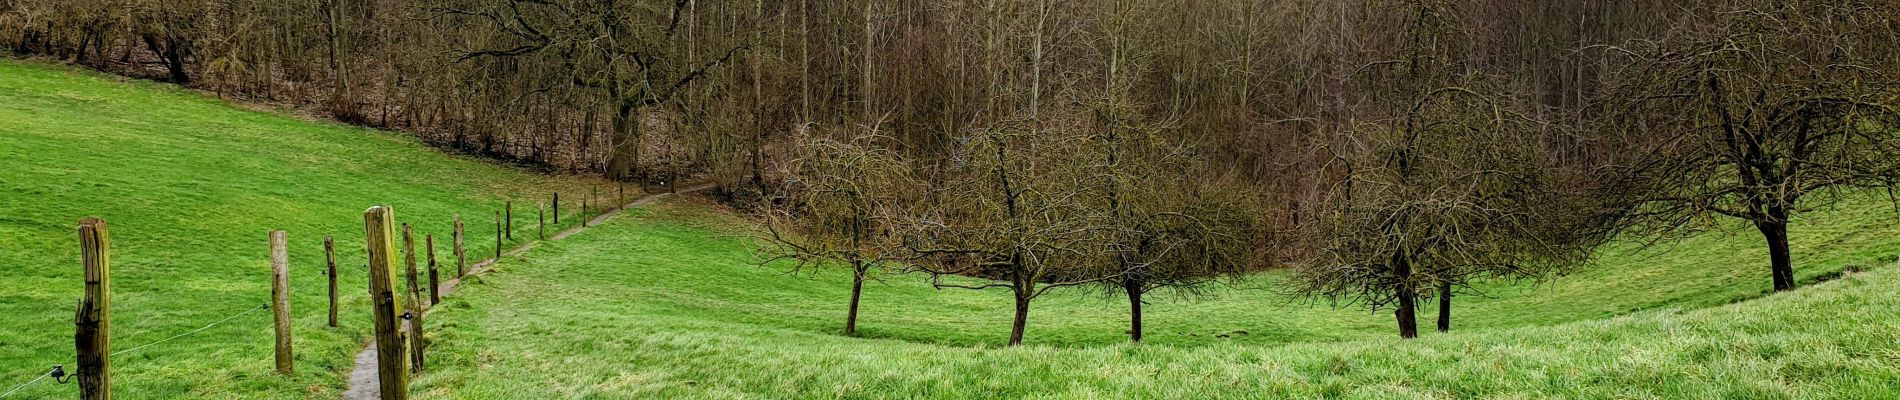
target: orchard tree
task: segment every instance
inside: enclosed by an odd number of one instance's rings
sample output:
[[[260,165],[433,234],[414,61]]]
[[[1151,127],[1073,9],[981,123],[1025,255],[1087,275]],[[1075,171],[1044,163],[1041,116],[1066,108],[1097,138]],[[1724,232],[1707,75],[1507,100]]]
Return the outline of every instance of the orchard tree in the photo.
[[[1835,202],[1844,195],[1885,188],[1890,197],[1900,181],[1900,111],[1896,109],[1895,45],[1900,39],[1890,25],[1900,6],[1890,1],[1800,1],[1786,2],[1751,1],[1734,10],[1683,23],[1669,39],[1602,48],[1623,67],[1615,131],[1641,145],[1649,158],[1636,170],[1649,185],[1632,194],[1643,203],[1632,215],[1641,230],[1654,233],[1710,228],[1714,216],[1732,217],[1752,225],[1766,241],[1774,291],[1796,288],[1788,231],[1793,214]]]
[[[1573,210],[1587,210],[1558,175],[1542,146],[1558,130],[1520,110],[1528,108],[1512,99],[1488,94],[1484,77],[1464,74],[1445,35],[1456,30],[1456,21],[1445,6],[1421,0],[1412,2],[1406,49],[1397,59],[1368,65],[1363,71],[1389,82],[1388,118],[1353,125],[1325,149],[1334,156],[1333,169],[1340,178],[1330,190],[1331,215],[1315,218],[1308,228],[1324,253],[1300,269],[1301,293],[1376,309],[1393,308],[1401,338],[1416,338],[1417,299],[1434,295],[1441,299],[1441,329],[1448,329],[1451,294],[1479,279],[1535,280],[1561,274],[1587,260],[1590,250],[1609,236],[1599,224],[1571,215]]]
[[[1263,262],[1260,202],[1245,185],[1221,172],[1220,167],[1196,155],[1206,152],[1179,139],[1176,118],[1147,117],[1148,106],[1131,93],[1139,88],[1138,76],[1148,73],[1154,58],[1154,43],[1140,41],[1129,31],[1142,28],[1143,20],[1135,17],[1137,4],[1119,2],[1105,5],[1104,46],[1100,47],[1102,93],[1088,105],[1094,113],[1094,134],[1087,138],[1086,159],[1071,161],[1092,165],[1094,183],[1101,195],[1087,205],[1107,224],[1101,256],[1093,259],[1102,271],[1118,271],[1100,285],[1109,293],[1126,297],[1130,313],[1129,341],[1142,342],[1144,294],[1166,288],[1189,294],[1218,279],[1242,276]]]
[[[788,197],[785,202],[768,211],[768,225],[772,247],[767,262],[786,258],[798,260],[794,270],[811,270],[832,265],[848,265],[852,272],[851,294],[844,330],[846,335],[856,335],[857,320],[863,285],[875,270],[900,260],[903,250],[890,239],[889,226],[901,202],[915,193],[905,162],[894,153],[877,144],[890,138],[873,134],[859,134],[836,139],[806,134],[797,138],[797,157],[788,163],[782,188]]]

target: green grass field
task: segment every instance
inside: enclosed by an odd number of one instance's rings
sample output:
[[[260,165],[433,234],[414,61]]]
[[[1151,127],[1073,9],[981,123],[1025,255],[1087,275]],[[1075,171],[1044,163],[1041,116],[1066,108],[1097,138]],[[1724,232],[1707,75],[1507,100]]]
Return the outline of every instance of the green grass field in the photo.
[[[514,258],[431,317],[434,368],[416,381],[423,398],[1024,398],[1307,398],[1892,398],[1900,396],[1900,299],[1900,271],[1886,268],[1752,301],[1687,310],[1760,293],[1749,284],[1721,280],[1727,274],[1692,272],[1748,263],[1740,238],[1704,238],[1663,258],[1613,253],[1591,271],[1547,286],[1500,293],[1460,310],[1475,327],[1407,342],[1394,338],[1388,315],[1310,306],[1245,284],[1193,300],[1170,299],[1152,307],[1149,344],[1124,345],[1122,303],[1081,291],[1061,292],[1035,305],[1026,348],[1004,348],[1010,305],[1005,293],[931,289],[917,277],[894,276],[868,288],[860,327],[869,339],[839,337],[849,275],[839,272],[792,276],[779,267],[753,265],[752,242],[743,236],[747,223],[704,204],[673,202]],[[1636,268],[1636,264],[1700,257],[1673,270]],[[1609,279],[1617,269],[1636,269],[1645,279]],[[1623,307],[1652,307],[1634,314],[1598,319]],[[1270,273],[1247,282],[1268,287],[1278,276]],[[1644,280],[1671,279],[1669,284],[1634,284]],[[1734,279],[1760,280],[1745,272]]]
[[[438,259],[452,270],[451,217],[458,212],[465,218],[471,262],[493,254],[494,213],[505,199],[516,198],[517,241],[533,235],[534,208],[525,201],[542,201],[555,187],[582,194],[590,181],[569,177],[552,177],[438,152],[408,136],[237,109],[215,99],[169,86],[28,63],[0,61],[0,393],[49,370],[53,364],[73,365],[74,308],[82,287],[76,229],[79,218],[96,215],[108,220],[112,246],[113,348],[123,350],[186,332],[265,303],[270,296],[267,231],[288,230],[297,371],[292,377],[272,374],[273,331],[269,312],[254,312],[203,332],[115,357],[113,381],[120,398],[334,398],[368,330],[362,211],[373,204],[393,204],[401,221],[414,224],[418,243],[424,234],[436,234]],[[329,329],[322,248],[323,236],[335,236],[343,299],[341,327]],[[75,384],[57,385],[48,380],[20,390],[13,398],[76,398]]]
[[[1282,273],[1265,273],[1194,297],[1151,296],[1145,345],[1127,346],[1125,300],[1082,289],[1052,292],[1033,305],[1026,347],[1005,348],[1011,306],[1006,293],[930,288],[920,276],[891,275],[866,287],[859,339],[839,336],[849,290],[846,271],[790,274],[784,265],[758,266],[753,223],[702,199],[682,198],[615,218],[605,225],[509,258],[450,298],[428,320],[432,366],[415,378],[414,393],[425,399],[669,398],[1900,398],[1900,268],[1889,268],[1900,249],[1900,220],[1882,199],[1862,198],[1800,217],[1793,233],[1797,273],[1810,282],[1850,269],[1865,271],[1770,297],[1765,250],[1753,231],[1714,232],[1649,248],[1615,244],[1577,274],[1534,286],[1489,285],[1457,302],[1453,333],[1399,341],[1390,314],[1285,296]],[[543,176],[437,152],[402,135],[238,110],[199,94],[56,67],[0,61],[0,392],[32,378],[52,364],[71,364],[72,308],[81,288],[74,222],[93,214],[110,220],[114,246],[114,345],[121,349],[183,333],[262,303],[269,293],[264,234],[270,229],[290,230],[298,374],[273,376],[269,314],[256,312],[203,332],[114,358],[116,392],[123,398],[335,398],[368,329],[362,262],[361,210],[371,204],[390,203],[422,233],[446,234],[450,214],[469,217],[470,255],[492,254],[492,214],[504,199],[536,199],[557,188],[580,193],[590,180]],[[335,234],[346,270],[343,327],[325,328],[320,239]],[[41,382],[12,398],[75,398],[76,387]]]

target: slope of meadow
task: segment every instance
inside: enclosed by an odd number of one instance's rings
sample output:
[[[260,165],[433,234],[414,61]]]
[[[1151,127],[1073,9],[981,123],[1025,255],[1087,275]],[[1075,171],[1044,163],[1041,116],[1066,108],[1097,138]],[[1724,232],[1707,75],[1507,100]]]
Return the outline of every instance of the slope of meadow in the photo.
[[[674,201],[525,254],[451,301],[432,320],[432,366],[415,385],[424,398],[1039,398],[1330,398],[1900,398],[1900,295],[1900,270],[1886,267],[1807,287],[1797,292],[1720,305],[1761,294],[1749,236],[1705,235],[1659,255],[1613,249],[1588,271],[1542,287],[1493,291],[1492,297],[1461,305],[1466,328],[1407,342],[1394,338],[1388,315],[1299,303],[1270,291],[1279,274],[1267,274],[1197,299],[1165,299],[1151,307],[1148,345],[1123,345],[1123,304],[1085,291],[1057,292],[1034,306],[1027,348],[1003,348],[1011,309],[1005,293],[930,289],[919,277],[893,276],[867,288],[860,328],[867,338],[838,336],[848,289],[846,272],[788,275],[781,265],[756,266],[747,222],[707,204]],[[1809,270],[1838,269],[1844,262],[1881,261],[1874,238],[1822,235],[1817,227],[1802,244],[1842,255],[1801,258]],[[1849,227],[1862,220],[1847,213],[1820,218],[1830,227]]]
[[[752,223],[703,200],[672,200],[512,258],[474,280],[428,319],[432,366],[414,381],[420,398],[1140,398],[1461,398],[1898,398],[1900,386],[1900,269],[1886,267],[1900,247],[1893,208],[1866,197],[1801,217],[1793,235],[1798,274],[1807,281],[1843,277],[1771,297],[1760,239],[1750,231],[1714,232],[1650,248],[1618,243],[1577,274],[1534,286],[1490,285],[1457,301],[1454,333],[1396,340],[1390,314],[1289,298],[1279,273],[1266,273],[1195,296],[1154,296],[1148,310],[1148,345],[1126,346],[1123,300],[1085,289],[1057,291],[1034,304],[1026,348],[1003,348],[1011,308],[1005,293],[931,289],[920,277],[897,275],[867,286],[859,339],[839,336],[849,277],[839,270],[792,275],[781,265],[757,265]],[[369,327],[362,264],[361,211],[371,204],[393,204],[400,219],[439,237],[438,252],[446,256],[450,216],[467,216],[471,259],[493,251],[492,214],[509,198],[525,216],[549,191],[585,192],[591,180],[546,176],[438,152],[401,135],[237,109],[200,94],[58,67],[0,61],[0,392],[72,360],[72,308],[81,288],[74,224],[89,214],[108,219],[113,242],[115,350],[152,343],[254,308],[269,296],[266,231],[289,230],[298,370],[288,377],[272,374],[270,317],[261,312],[114,358],[114,392],[125,398],[335,398]],[[336,235],[344,289],[342,327],[326,327],[320,240]],[[76,388],[47,381],[25,387],[11,398],[71,398]]]
[[[122,351],[191,331],[266,303],[270,296],[267,231],[280,228],[288,231],[297,372],[289,377],[273,374],[273,331],[270,312],[253,312],[197,333],[114,357],[114,389],[121,398],[334,398],[369,328],[363,250],[362,210],[374,204],[393,204],[401,221],[414,224],[419,248],[423,234],[436,234],[438,255],[449,269],[454,267],[448,238],[453,214],[467,218],[471,262],[494,250],[494,214],[506,199],[539,200],[560,186],[579,194],[589,181],[568,177],[552,177],[439,152],[403,135],[238,109],[210,97],[164,85],[18,61],[0,61],[0,393],[40,375],[56,364],[73,365],[74,308],[83,288],[75,224],[85,215],[107,219],[112,247],[113,348]],[[322,238],[335,235],[343,304],[340,328],[328,328]],[[77,388],[46,380],[20,389],[12,398],[76,398]],[[533,221],[533,207],[518,201],[515,210]],[[533,234],[517,215],[517,240]]]

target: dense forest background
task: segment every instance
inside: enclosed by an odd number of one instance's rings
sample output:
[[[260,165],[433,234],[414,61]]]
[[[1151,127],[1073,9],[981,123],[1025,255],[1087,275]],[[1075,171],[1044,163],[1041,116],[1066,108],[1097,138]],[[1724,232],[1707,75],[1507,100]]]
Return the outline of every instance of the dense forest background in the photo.
[[[1409,45],[1408,22],[1420,16],[1410,2],[1386,0],[797,1],[324,0],[300,1],[0,0],[0,46],[16,54],[58,58],[106,71],[172,81],[234,97],[297,105],[340,120],[410,132],[444,146],[557,169],[659,180],[671,173],[705,173],[735,185],[781,156],[773,148],[797,131],[878,126],[905,154],[948,158],[960,137],[1027,107],[1024,90],[1042,94],[1045,112],[1080,120],[1107,86],[1126,98],[1134,116],[1169,126],[1168,134],[1192,144],[1206,157],[1293,202],[1302,198],[1319,155],[1312,150],[1340,125],[1381,118],[1390,74],[1366,70]],[[1529,2],[1481,0],[1429,5],[1458,27],[1428,39],[1455,73],[1508,89],[1536,112],[1568,119],[1606,85],[1606,64],[1579,52],[1587,46],[1666,36],[1683,18],[1701,16],[1714,6],[1668,1]],[[610,166],[614,151],[637,149],[638,159]]]

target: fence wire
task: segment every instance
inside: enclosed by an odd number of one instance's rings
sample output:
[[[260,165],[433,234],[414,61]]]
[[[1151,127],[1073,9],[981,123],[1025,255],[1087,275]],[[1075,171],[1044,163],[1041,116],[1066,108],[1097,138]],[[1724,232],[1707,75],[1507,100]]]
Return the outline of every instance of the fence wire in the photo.
[[[265,302],[262,306],[251,308],[194,330],[142,345],[109,353],[113,356],[129,353],[160,344],[195,334],[251,313],[262,310],[269,309],[269,304]],[[24,388],[32,385],[52,375],[55,370],[50,370],[25,383],[16,386],[3,393],[0,393],[0,398],[6,398]]]

